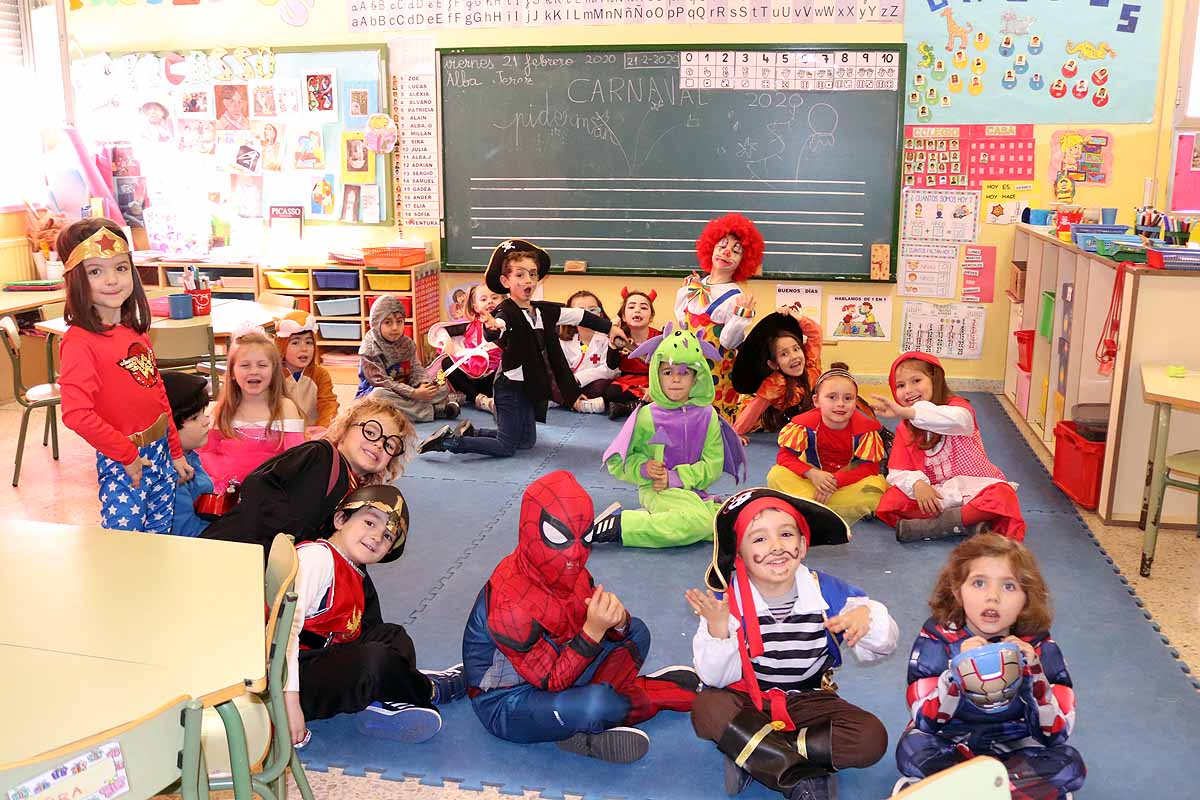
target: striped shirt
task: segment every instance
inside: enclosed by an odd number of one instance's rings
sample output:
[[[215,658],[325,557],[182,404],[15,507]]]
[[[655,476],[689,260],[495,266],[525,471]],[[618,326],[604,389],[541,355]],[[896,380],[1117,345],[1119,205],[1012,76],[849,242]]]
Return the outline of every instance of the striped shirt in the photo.
[[[824,626],[825,618],[822,612],[808,613],[793,613],[795,601],[795,595],[791,601],[777,605],[771,601],[769,614],[760,615],[758,619],[764,650],[763,655],[752,661],[759,685],[764,691],[775,687],[785,691],[805,691],[819,688],[823,674],[829,668],[831,658]]]

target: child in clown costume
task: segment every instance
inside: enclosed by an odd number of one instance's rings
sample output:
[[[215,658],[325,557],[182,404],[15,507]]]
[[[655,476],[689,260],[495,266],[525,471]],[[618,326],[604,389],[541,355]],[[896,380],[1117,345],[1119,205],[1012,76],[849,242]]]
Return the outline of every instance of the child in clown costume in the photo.
[[[476,714],[489,733],[511,742],[554,742],[567,751],[612,762],[627,763],[641,758],[649,750],[649,736],[633,726],[665,710],[689,712],[700,688],[696,673],[688,666],[667,667],[648,675],[638,675],[650,647],[650,634],[645,624],[627,611],[615,594],[596,584],[586,567],[592,543],[594,506],[590,497],[570,473],[556,470],[528,486],[522,500],[516,549],[499,563],[478,596],[468,618],[462,643],[467,691]]]
[[[813,395],[817,407],[794,417],[783,429],[778,438],[780,448],[776,464],[767,474],[768,487],[796,496],[815,500],[833,509],[849,525],[874,512],[889,484],[879,473],[879,466],[884,457],[884,445],[880,423],[857,408],[858,386],[843,362],[835,362],[830,369],[821,374],[814,384]]]
[[[638,487],[642,509],[609,511],[596,522],[595,542],[615,542],[634,547],[661,547],[682,546],[709,539],[720,500],[705,491],[724,471],[740,481],[745,475],[745,452],[735,431],[712,407],[714,391],[706,357],[714,357],[713,349],[694,335],[669,324],[663,334],[635,349],[632,358],[651,353],[648,402],[629,418],[602,458],[611,474]]]
[[[738,348],[745,339],[755,316],[755,300],[739,284],[760,271],[764,249],[764,239],[752,222],[739,214],[729,214],[708,223],[696,244],[697,257],[706,275],[702,278],[693,272],[677,292],[674,310],[679,324],[716,349],[719,355],[714,360],[712,376],[716,389],[712,407],[731,421],[737,413],[742,398],[732,384],[731,375]]]

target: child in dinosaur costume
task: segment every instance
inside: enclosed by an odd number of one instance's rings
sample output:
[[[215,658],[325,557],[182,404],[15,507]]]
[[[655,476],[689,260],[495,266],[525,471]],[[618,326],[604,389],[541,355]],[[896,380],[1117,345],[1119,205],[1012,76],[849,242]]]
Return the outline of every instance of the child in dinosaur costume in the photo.
[[[631,547],[677,547],[712,538],[713,522],[722,501],[705,491],[725,472],[739,481],[745,477],[745,452],[735,431],[713,408],[714,387],[707,359],[715,359],[714,348],[688,331],[668,325],[663,334],[642,344],[631,357],[650,357],[648,402],[629,418],[602,458],[611,475],[637,486],[642,509],[621,511],[617,506],[597,521],[594,542],[618,542]]]

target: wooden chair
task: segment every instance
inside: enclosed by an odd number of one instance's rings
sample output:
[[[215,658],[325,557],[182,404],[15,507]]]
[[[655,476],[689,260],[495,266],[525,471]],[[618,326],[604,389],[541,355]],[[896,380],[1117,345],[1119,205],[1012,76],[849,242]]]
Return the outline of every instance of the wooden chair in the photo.
[[[0,335],[12,365],[14,394],[16,400],[24,408],[16,451],[12,486],[18,486],[25,441],[31,412],[38,408],[47,408],[43,442],[45,447],[48,438],[52,443],[52,456],[57,461],[59,457],[59,449],[57,427],[57,408],[62,403],[58,384],[38,384],[32,387],[25,387],[21,369],[20,340],[18,328],[11,317],[5,316],[0,321]]]
[[[304,800],[313,800],[313,795],[300,761],[292,745],[284,698],[286,675],[286,654],[297,598],[293,590],[299,563],[291,537],[281,533],[276,535],[269,553],[264,584],[266,598],[271,604],[266,626],[267,690],[265,695],[244,695],[234,700],[245,727],[251,764],[262,764],[252,775],[252,787],[262,798],[286,800],[286,772],[289,768]],[[209,789],[232,789],[227,744],[223,725],[215,713],[206,711],[204,723],[203,751],[210,768]]]
[[[9,795],[22,784],[64,767],[69,773],[62,778],[62,796],[76,796],[71,789],[87,785],[89,778],[95,782],[107,759],[93,759],[97,749],[112,743],[119,745],[119,753],[113,753],[122,764],[129,791],[122,796],[131,800],[146,800],[179,781],[183,800],[195,800],[201,796],[201,752],[200,748],[201,704],[182,695],[141,718],[24,761],[0,766],[0,793],[4,796],[25,796],[20,793]],[[90,764],[80,773],[70,773],[70,764],[77,760]],[[90,791],[81,791],[80,796],[92,794],[98,787],[93,784]],[[59,797],[57,786],[52,796]]]
[[[220,379],[217,367],[219,360],[216,350],[214,335],[211,325],[184,325],[177,327],[151,327],[149,333],[157,364],[160,369],[188,369],[197,370],[202,365],[207,367],[211,382],[211,396],[215,398],[219,395]]]
[[[930,776],[897,792],[901,785],[910,779],[901,779],[892,795],[893,800],[961,800],[966,797],[975,800],[1010,800],[1011,794],[1006,768],[999,760],[985,756],[979,756]]]
[[[296,306],[296,298],[293,296],[283,295],[268,291],[263,291],[258,294],[256,301],[263,305],[284,307],[294,309]]]

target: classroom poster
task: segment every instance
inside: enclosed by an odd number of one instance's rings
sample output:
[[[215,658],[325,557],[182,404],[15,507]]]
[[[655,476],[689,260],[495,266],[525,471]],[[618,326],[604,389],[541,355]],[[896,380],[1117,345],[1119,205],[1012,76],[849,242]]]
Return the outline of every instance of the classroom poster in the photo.
[[[921,188],[957,188],[980,189],[984,181],[1005,180],[1034,180],[1036,164],[1036,141],[1032,124],[996,124],[992,125],[932,126],[906,126],[903,150],[903,186]]]
[[[995,287],[996,246],[970,244],[960,247],[960,269],[963,276],[962,302],[990,303],[994,301]]]
[[[438,226],[441,219],[441,202],[439,144],[437,136],[436,69],[437,60],[432,37],[415,37],[395,41],[389,44],[389,54],[392,114],[399,131],[399,154],[393,161],[397,228],[402,231],[404,226]]]
[[[800,308],[803,314],[816,322],[820,323],[821,317],[823,288],[818,285],[780,284],[776,284],[776,308],[787,306]]]
[[[1074,182],[1095,185],[1107,185],[1111,178],[1114,156],[1115,138],[1109,131],[1093,129],[1069,129],[1055,131],[1051,138],[1051,149],[1047,176],[1049,184],[1053,185],[1062,176]]]
[[[975,0],[914,0],[906,5],[904,29],[908,47],[908,120],[921,123],[984,123],[1016,118],[1029,123],[1078,122],[1150,122],[1156,102],[1164,3],[1159,0],[1029,0],[1025,2],[979,2]]]
[[[958,247],[954,245],[901,241],[897,280],[897,293],[901,296],[912,297],[953,298],[957,285]]]
[[[891,341],[892,297],[884,295],[846,295],[838,294],[828,296],[826,303],[825,329],[827,340]]]
[[[911,300],[904,303],[900,350],[904,351],[917,350],[942,358],[976,360],[982,358],[985,326],[987,311],[983,306],[954,303],[941,305]]]
[[[978,226],[980,191],[913,189],[905,189],[902,194],[903,205],[901,235],[905,239],[915,241],[958,243],[975,241],[978,237]]]
[[[981,198],[984,219],[987,224],[1010,225],[1018,223],[1025,208],[1029,207],[1034,184],[1008,181],[988,181],[983,184]]]

